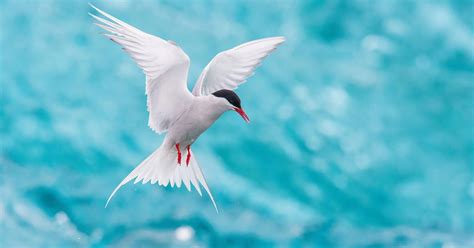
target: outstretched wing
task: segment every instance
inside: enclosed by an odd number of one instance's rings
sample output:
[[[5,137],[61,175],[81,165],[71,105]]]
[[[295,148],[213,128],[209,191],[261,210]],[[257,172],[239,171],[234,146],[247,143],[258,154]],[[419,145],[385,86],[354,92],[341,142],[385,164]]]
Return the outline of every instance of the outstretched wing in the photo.
[[[229,50],[222,52],[215,56],[202,72],[192,92],[194,96],[208,95],[218,90],[225,89],[234,90],[241,84],[245,82],[247,78],[253,75],[255,68],[259,66],[263,59],[276,49],[276,47],[285,41],[285,37],[272,37],[270,38],[260,39],[245,43]]]
[[[165,132],[179,117],[187,107],[192,98],[191,94],[187,88],[187,78],[190,61],[188,56],[173,42],[164,40],[156,36],[151,35],[140,30],[91,5],[96,10],[105,17],[105,19],[92,14],[89,14],[97,21],[96,25],[109,32],[104,35],[120,45],[131,56],[146,75],[146,83],[147,105],[149,113],[149,125],[151,129],[158,133]]]

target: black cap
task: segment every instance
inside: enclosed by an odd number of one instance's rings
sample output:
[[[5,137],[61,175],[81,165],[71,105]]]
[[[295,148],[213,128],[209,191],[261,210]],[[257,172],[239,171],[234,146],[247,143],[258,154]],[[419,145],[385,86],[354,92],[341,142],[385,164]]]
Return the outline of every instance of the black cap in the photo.
[[[240,99],[236,93],[231,90],[223,89],[224,90],[220,90],[213,93],[211,94],[217,97],[221,97],[226,99],[230,104],[240,109],[241,109],[241,103]]]

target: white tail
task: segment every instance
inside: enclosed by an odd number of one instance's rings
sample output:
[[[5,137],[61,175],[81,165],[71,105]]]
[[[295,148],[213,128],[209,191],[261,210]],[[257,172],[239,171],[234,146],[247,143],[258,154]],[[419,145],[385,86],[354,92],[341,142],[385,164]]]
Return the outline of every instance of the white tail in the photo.
[[[199,184],[201,184],[209,196],[217,212],[218,210],[212,195],[194,155],[191,150],[191,159],[188,167],[184,162],[181,166],[177,164],[177,152],[173,149],[167,149],[162,145],[150,155],[127,176],[122,181],[114,190],[108,199],[105,208],[107,206],[114,195],[121,187],[135,178],[134,184],[142,181],[143,185],[149,182],[152,184],[158,183],[158,184],[166,187],[169,183],[173,188],[175,184],[179,188],[183,183],[188,190],[191,191],[191,183],[201,196],[202,196],[201,190]]]

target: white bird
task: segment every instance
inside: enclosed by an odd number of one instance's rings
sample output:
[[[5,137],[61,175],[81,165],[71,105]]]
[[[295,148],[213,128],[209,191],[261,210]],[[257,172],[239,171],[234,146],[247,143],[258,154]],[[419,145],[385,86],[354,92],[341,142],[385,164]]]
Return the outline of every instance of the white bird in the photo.
[[[225,112],[231,110],[236,111],[248,123],[249,119],[242,107],[240,100],[234,90],[254,73],[255,68],[279,45],[285,41],[285,37],[273,37],[251,41],[217,54],[204,69],[200,75],[191,93],[187,87],[187,82],[190,59],[182,49],[173,41],[167,41],[159,37],[148,34],[91,5],[104,18],[88,13],[97,21],[95,24],[107,31],[106,36],[121,46],[131,56],[146,75],[147,108],[149,113],[148,126],[159,134],[167,132],[162,145],[135,168],[115,189],[107,200],[106,207],[116,192],[124,185],[134,179],[138,182],[156,184],[164,186],[170,185],[180,187],[183,183],[190,192],[192,183],[198,193],[202,195],[199,183],[205,189],[217,211],[217,206],[192,151],[191,146],[202,133],[207,129]]]

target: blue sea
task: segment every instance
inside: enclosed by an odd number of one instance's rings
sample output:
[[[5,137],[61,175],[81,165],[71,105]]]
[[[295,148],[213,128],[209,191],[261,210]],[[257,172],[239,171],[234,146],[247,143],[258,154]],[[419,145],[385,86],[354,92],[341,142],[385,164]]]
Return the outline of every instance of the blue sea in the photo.
[[[192,146],[220,210],[217,214],[209,198],[186,190],[147,184],[125,185],[105,209],[106,198],[129,172],[159,146],[163,138],[148,128],[144,74],[118,46],[101,35],[87,12],[97,13],[85,1],[47,0],[0,0],[0,247],[441,247],[474,247],[474,0],[442,1],[377,1],[373,0],[293,1],[91,1],[94,5],[147,32],[177,42],[191,58],[190,89],[206,64],[219,52],[253,39],[283,35],[288,40],[264,61],[252,78],[237,91],[252,122],[248,125],[235,113],[226,113]]]

